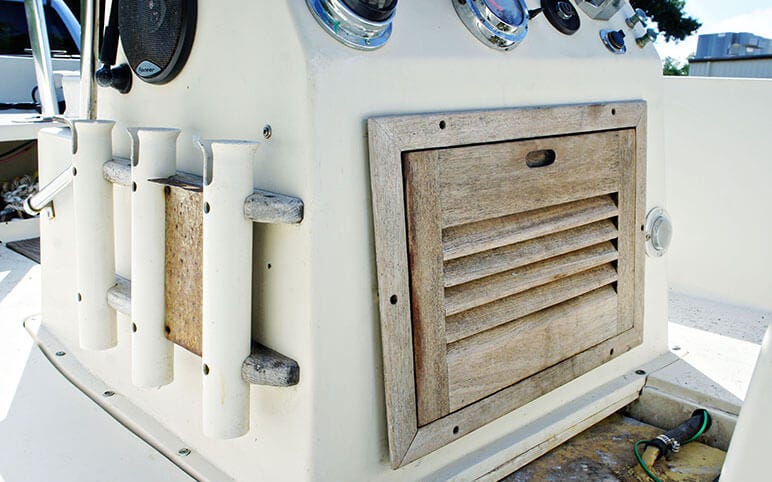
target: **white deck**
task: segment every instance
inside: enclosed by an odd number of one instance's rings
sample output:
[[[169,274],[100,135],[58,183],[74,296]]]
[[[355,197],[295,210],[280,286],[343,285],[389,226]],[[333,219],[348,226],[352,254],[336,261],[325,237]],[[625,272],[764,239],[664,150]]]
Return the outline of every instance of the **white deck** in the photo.
[[[53,122],[40,122],[35,111],[20,111],[15,113],[7,113],[0,114],[0,142],[9,141],[16,141],[37,139],[38,131],[43,128],[53,126]]]
[[[0,245],[0,365],[4,367],[0,372],[0,482],[50,480],[54,472],[58,481],[120,480],[191,480],[188,476],[161,454],[122,426],[62,376],[35,346],[20,322],[25,318],[40,311],[40,266]],[[772,313],[739,307],[671,292],[670,303],[670,340],[675,354],[682,357],[681,361],[651,375],[661,381],[691,385],[685,388],[711,394],[730,406],[739,406],[745,396],[764,332],[772,318]]]
[[[192,479],[166,458],[122,426],[62,376],[35,346],[22,324],[24,317],[40,312],[40,266],[9,250],[4,246],[0,246],[0,371],[0,482],[75,481],[186,481]]]

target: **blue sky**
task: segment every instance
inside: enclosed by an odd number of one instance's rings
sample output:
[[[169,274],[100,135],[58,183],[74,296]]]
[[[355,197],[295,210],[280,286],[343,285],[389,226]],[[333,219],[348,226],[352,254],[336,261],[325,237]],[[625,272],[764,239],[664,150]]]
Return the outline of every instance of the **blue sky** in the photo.
[[[772,39],[772,0],[686,0],[685,10],[689,15],[697,18],[703,25],[696,34],[679,43],[659,41],[655,44],[661,57],[670,56],[682,61],[689,55],[696,51],[697,39],[699,34],[727,32],[748,32]]]

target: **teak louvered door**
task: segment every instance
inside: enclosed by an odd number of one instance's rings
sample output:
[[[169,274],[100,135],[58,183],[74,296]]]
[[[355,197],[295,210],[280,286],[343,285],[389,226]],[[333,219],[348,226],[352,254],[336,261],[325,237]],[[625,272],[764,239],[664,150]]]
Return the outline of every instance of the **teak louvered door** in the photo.
[[[387,404],[393,466],[401,466],[581,375],[641,343],[643,278],[641,226],[644,206],[645,136],[645,103],[620,103],[460,114],[371,119],[371,163]]]
[[[630,328],[633,319],[618,311],[631,304],[630,240],[633,236],[632,209],[635,190],[633,164],[634,130],[624,130],[405,153],[403,163],[419,426],[424,425],[570,357]],[[550,158],[549,164],[528,167],[527,156]]]

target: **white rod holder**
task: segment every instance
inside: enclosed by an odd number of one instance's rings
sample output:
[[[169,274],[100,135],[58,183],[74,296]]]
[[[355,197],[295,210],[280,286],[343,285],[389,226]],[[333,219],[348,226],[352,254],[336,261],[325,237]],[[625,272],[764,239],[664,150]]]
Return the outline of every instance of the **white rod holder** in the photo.
[[[136,386],[149,388],[163,386],[173,381],[174,344],[165,337],[165,205],[164,186],[149,180],[173,176],[176,171],[176,144],[180,129],[146,128],[127,129],[132,139],[131,196],[131,276],[133,289],[131,301],[132,325],[132,381]]]
[[[73,133],[80,141],[73,158],[73,196],[77,293],[77,308],[80,344],[82,348],[97,350],[107,349],[116,345],[116,314],[107,301],[107,292],[115,283],[115,267],[113,213],[113,185],[103,177],[103,164],[112,159],[112,143],[111,134],[115,122],[78,120],[73,123]]]
[[[253,141],[218,141],[199,142],[204,155],[203,222],[203,324],[202,336],[203,406],[203,432],[209,437],[223,439],[239,437],[249,432],[250,385],[241,377],[242,364],[251,352],[252,235],[253,225],[244,215],[244,201],[253,191],[254,160],[259,144]]]

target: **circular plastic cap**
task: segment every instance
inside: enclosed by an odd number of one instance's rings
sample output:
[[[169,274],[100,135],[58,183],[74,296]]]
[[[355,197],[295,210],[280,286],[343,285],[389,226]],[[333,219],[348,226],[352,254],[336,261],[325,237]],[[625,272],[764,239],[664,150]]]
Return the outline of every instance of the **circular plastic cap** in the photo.
[[[655,257],[659,257],[663,256],[671,244],[673,232],[673,225],[669,215],[663,208],[656,207],[652,209],[648,214],[646,218],[645,239],[646,237],[646,251],[648,255]]]

